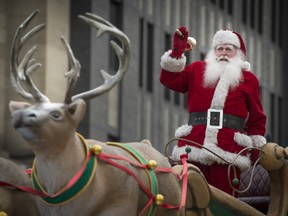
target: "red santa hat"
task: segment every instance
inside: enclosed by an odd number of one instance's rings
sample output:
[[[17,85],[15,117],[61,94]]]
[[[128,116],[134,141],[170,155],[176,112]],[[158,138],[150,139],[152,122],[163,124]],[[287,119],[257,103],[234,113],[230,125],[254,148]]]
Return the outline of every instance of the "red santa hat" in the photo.
[[[245,58],[244,60],[243,58],[243,64],[242,68],[245,70],[250,70],[250,66],[249,62],[246,61],[246,47],[244,42],[240,34],[234,31],[230,30],[220,30],[215,33],[215,34],[212,41],[212,48],[215,49],[218,45],[229,44],[233,45],[239,49],[241,49],[242,52]]]

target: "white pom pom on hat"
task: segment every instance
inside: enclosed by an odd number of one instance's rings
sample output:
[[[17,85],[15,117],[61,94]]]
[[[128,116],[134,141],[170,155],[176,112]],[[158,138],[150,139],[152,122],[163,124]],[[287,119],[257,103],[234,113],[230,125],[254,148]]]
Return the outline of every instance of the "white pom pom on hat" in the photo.
[[[233,45],[238,48],[241,49],[246,59],[246,47],[244,42],[240,34],[234,31],[226,29],[223,30],[218,30],[215,34],[212,41],[212,47],[213,49],[217,47],[218,45],[229,44]],[[250,70],[250,63],[244,60],[243,62],[242,69],[246,70]]]

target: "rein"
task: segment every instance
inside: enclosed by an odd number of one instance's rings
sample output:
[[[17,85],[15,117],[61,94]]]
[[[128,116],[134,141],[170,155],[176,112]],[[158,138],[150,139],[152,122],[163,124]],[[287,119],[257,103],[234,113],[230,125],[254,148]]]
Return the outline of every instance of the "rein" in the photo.
[[[234,163],[236,160],[243,152],[252,150],[253,149],[263,153],[263,152],[260,148],[256,147],[247,147],[241,150],[237,155],[232,161],[228,161],[223,158],[216,153],[212,151],[208,148],[204,146],[197,142],[183,138],[171,138],[167,143],[165,149],[165,153],[166,155],[169,159],[170,160],[177,163],[178,161],[173,160],[169,155],[168,156],[167,150],[169,146],[173,141],[177,141],[181,140],[194,145],[200,148],[202,148],[219,158],[227,164],[228,164],[228,172],[227,170],[228,179],[230,179],[229,174],[232,167],[234,174],[235,177],[236,175],[236,169]],[[237,184],[238,184],[239,180],[236,178],[235,178],[231,181],[232,180],[228,181],[229,183],[230,188],[232,189],[234,193],[243,193],[247,191],[248,191],[251,186],[254,174],[254,171],[256,166],[261,159],[262,157],[260,156],[255,162],[252,168],[250,179],[248,184],[246,188],[242,190],[239,190],[237,189],[232,185]],[[186,151],[188,155],[191,150],[190,148],[190,151],[188,146],[186,150]],[[184,167],[184,165],[182,159],[181,160],[181,161]]]

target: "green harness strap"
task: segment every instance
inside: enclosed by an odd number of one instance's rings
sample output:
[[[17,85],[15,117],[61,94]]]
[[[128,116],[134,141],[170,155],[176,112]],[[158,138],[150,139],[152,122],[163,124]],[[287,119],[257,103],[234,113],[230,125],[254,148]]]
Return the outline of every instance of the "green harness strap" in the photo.
[[[132,147],[128,145],[123,143],[107,142],[108,145],[111,145],[119,147],[127,151],[140,163],[144,165],[147,165],[147,161],[137,150]],[[158,193],[158,182],[157,177],[153,169],[145,169],[146,172],[149,178],[150,184],[150,190],[151,192],[155,197]],[[157,206],[154,201],[150,208],[148,215],[149,216],[154,216],[156,212],[157,208]]]
[[[41,200],[48,205],[56,206],[63,205],[74,199],[84,191],[90,184],[93,179],[96,170],[97,162],[97,158],[93,155],[92,155],[86,166],[85,170],[81,176],[73,186],[59,195],[59,196],[51,198],[49,197],[40,197]],[[49,195],[48,194],[39,181],[37,177],[35,166],[33,170],[31,176],[34,189],[38,190],[47,195]],[[82,141],[85,146],[86,154],[88,154],[89,150],[88,144],[86,142],[82,136],[78,135]],[[35,165],[35,160],[34,163]]]

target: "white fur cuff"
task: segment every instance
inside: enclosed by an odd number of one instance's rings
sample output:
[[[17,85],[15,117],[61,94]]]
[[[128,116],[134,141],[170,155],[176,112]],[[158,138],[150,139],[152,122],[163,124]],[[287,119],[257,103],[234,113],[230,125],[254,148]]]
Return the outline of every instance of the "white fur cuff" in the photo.
[[[188,155],[188,161],[195,161],[208,166],[213,164],[214,163],[223,164],[227,164],[225,161],[219,158],[205,149],[203,148],[199,148],[187,145],[181,147],[175,146],[173,149],[172,156],[171,154],[172,159],[177,161],[180,160],[181,155],[186,154],[186,147],[190,146],[191,150],[191,151]],[[250,168],[251,164],[249,156],[237,155],[237,154],[225,151],[216,146],[211,146],[207,149],[209,149],[213,152],[214,152],[222,158],[229,162],[234,162],[233,164],[237,167],[242,171],[248,170]]]
[[[247,147],[252,147],[252,142],[251,137],[248,136],[244,134],[242,134],[238,132],[237,131],[234,135],[234,141],[240,145],[240,146]]]
[[[190,134],[192,130],[192,126],[187,124],[185,125],[183,125],[177,128],[175,132],[175,137],[178,138],[186,136]]]
[[[249,62],[245,61],[244,60],[241,64],[241,68],[244,70],[250,71],[251,67]]]
[[[174,58],[173,59],[170,55],[172,51],[170,50],[166,52],[165,52],[161,58],[160,64],[163,69],[172,72],[179,72],[183,70],[185,66],[186,62],[186,57],[183,53],[182,56],[182,57],[178,59]]]
[[[252,135],[250,136],[252,140],[253,146],[261,148],[263,146],[267,143],[266,138],[260,135]]]

